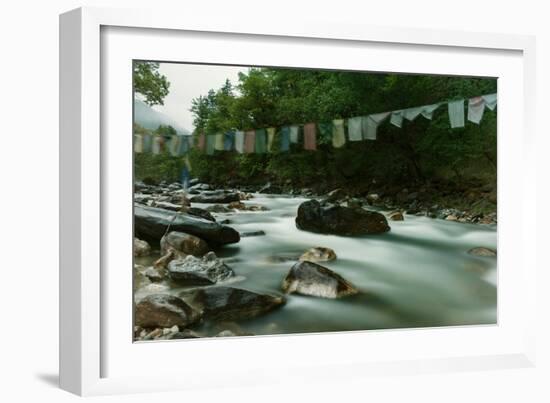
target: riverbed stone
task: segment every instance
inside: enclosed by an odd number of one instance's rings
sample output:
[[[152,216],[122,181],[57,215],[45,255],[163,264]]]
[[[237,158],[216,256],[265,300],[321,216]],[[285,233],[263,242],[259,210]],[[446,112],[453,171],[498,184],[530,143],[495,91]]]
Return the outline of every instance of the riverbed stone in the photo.
[[[185,327],[199,321],[201,317],[201,313],[176,296],[165,294],[153,294],[145,297],[136,304],[135,309],[135,324],[143,328],[168,328],[176,325],[180,327]]]
[[[494,249],[489,248],[485,247],[476,247],[469,250],[468,253],[475,256],[492,257],[496,257],[498,252]]]
[[[242,232],[240,234],[241,238],[245,237],[249,237],[260,236],[266,235],[265,231],[261,230],[256,230],[258,231],[254,231]]]
[[[391,212],[388,216],[389,219],[393,221],[403,221],[404,219],[404,217],[401,211],[393,211],[395,212]]]
[[[209,245],[214,246],[239,242],[240,238],[239,233],[234,229],[230,227],[185,213],[176,213],[161,209],[136,205],[134,209],[134,219],[136,235],[141,239],[158,243],[165,233],[168,227],[173,231],[184,232],[198,237],[209,243]]]
[[[218,321],[227,320],[241,320],[253,318],[267,313],[283,305],[286,301],[284,297],[280,295],[270,294],[265,294],[243,289],[221,286],[214,286],[188,292],[185,292],[179,295],[192,305],[203,312],[204,318]]]
[[[322,204],[316,200],[310,200],[300,204],[295,222],[298,229],[311,232],[349,236],[384,233],[391,230],[384,215],[377,212],[370,211],[360,208],[353,208],[327,203]]]
[[[149,256],[151,252],[151,248],[149,244],[146,241],[138,239],[139,238],[134,238],[133,249],[133,253],[135,257],[140,257]]]
[[[323,262],[335,260],[337,256],[333,249],[325,247],[313,247],[308,250],[301,255],[299,259],[301,261],[319,262]]]
[[[169,249],[174,249],[181,254],[202,257],[211,250],[208,244],[200,238],[184,232],[175,231],[171,231],[161,239],[160,245],[161,247],[161,254],[164,255],[168,253]]]
[[[293,265],[289,272],[283,281],[282,288],[284,292],[288,294],[292,293],[325,298],[338,298],[350,295],[357,294],[358,290],[353,285],[338,274],[325,267],[309,261],[302,261]]]
[[[167,266],[169,275],[172,280],[183,285],[210,285],[227,279],[235,275],[233,270],[228,266],[212,252],[208,252],[204,257],[200,258],[191,255],[170,261]]]
[[[215,192],[204,192],[200,194],[192,196],[189,200],[193,203],[207,203],[220,204],[234,202],[240,200],[240,196],[238,192],[213,191]]]

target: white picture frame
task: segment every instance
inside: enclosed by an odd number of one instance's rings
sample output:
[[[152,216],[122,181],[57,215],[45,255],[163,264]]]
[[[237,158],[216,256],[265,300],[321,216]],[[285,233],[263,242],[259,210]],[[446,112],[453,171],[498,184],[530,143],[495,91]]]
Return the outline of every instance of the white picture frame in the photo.
[[[338,379],[384,373],[389,374],[528,367],[535,363],[534,318],[520,314],[534,311],[536,283],[535,242],[528,242],[527,234],[536,234],[533,220],[526,220],[528,200],[534,193],[534,138],[533,125],[535,80],[534,39],[530,36],[375,27],[310,21],[290,27],[268,20],[243,22],[236,18],[220,20],[189,18],[182,21],[177,14],[165,11],[82,8],[60,15],[60,382],[62,389],[81,395],[148,392],[212,386],[243,385],[276,382],[295,382],[299,373],[301,379]],[[307,49],[313,45],[336,52],[380,52],[378,58],[368,66],[360,59],[324,67],[455,74],[491,75],[495,58],[501,60],[505,83],[499,86],[499,285],[499,321],[498,326],[386,331],[203,340],[187,344],[167,342],[136,344],[114,325],[127,319],[129,301],[112,301],[113,287],[125,277],[115,278],[106,269],[117,256],[131,253],[131,232],[126,235],[132,216],[116,213],[124,210],[131,199],[131,180],[126,183],[129,166],[123,162],[131,155],[131,146],[117,169],[113,168],[112,149],[126,149],[131,138],[115,141],[107,134],[116,128],[123,130],[132,121],[125,118],[131,108],[130,93],[125,106],[119,102],[126,94],[130,71],[125,79],[121,74],[130,58],[237,64],[273,65],[269,50],[288,49],[296,66],[308,67],[292,47]],[[200,364],[200,358],[229,359],[236,363],[229,377]],[[227,53],[207,54],[207,47],[219,41],[232,42],[232,52],[238,53],[238,40],[251,50],[234,57]],[[132,370],[137,356],[142,360],[165,364],[158,374]],[[194,371],[175,371],[168,358],[184,352]],[[346,358],[317,356],[316,350],[337,347]],[[184,41],[195,54],[193,59],[167,45]],[[397,347],[390,356],[388,346],[400,346],[404,342],[415,347],[414,354]],[[284,350],[300,352],[302,361],[280,355]],[[107,239],[124,239],[119,250]],[[132,37],[140,34],[140,51],[132,43]],[[354,346],[365,344],[364,352],[353,354]],[[423,56],[402,61],[402,54]],[[512,183],[522,191],[515,194],[507,183]],[[113,119],[112,108],[122,115]],[[521,302],[512,300],[512,290]],[[476,59],[487,62],[475,66]],[[426,60],[434,65],[426,70]],[[201,41],[202,49],[192,41]],[[513,264],[517,270],[505,270]]]

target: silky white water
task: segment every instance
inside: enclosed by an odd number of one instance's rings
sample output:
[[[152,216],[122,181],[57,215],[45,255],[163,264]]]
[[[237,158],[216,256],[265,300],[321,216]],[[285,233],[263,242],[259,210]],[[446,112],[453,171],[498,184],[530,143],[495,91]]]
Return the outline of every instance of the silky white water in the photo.
[[[486,324],[496,323],[496,258],[473,256],[467,253],[470,248],[483,246],[496,249],[497,237],[496,226],[470,224],[406,215],[404,221],[389,221],[392,230],[385,234],[356,237],[347,237],[309,233],[297,229],[294,221],[299,203],[308,199],[276,195],[257,195],[244,204],[264,205],[269,211],[214,214],[218,221],[229,219],[229,225],[241,233],[262,230],[266,235],[243,237],[239,243],[226,246],[216,251],[218,256],[225,258],[236,274],[229,285],[261,292],[282,293],[280,284],[294,262],[275,258],[283,256],[298,256],[311,247],[319,246],[332,248],[338,257],[335,261],[319,263],[340,274],[362,291],[357,295],[334,300],[292,294],[287,296],[287,304],[261,317],[237,323],[243,331],[257,335],[291,333]],[[173,283],[150,285],[136,291],[137,298],[152,292],[168,292],[176,294],[184,290]],[[208,325],[203,325],[203,335],[209,335]],[[150,263],[150,259],[136,259],[137,263]],[[203,208],[208,205],[195,204]]]

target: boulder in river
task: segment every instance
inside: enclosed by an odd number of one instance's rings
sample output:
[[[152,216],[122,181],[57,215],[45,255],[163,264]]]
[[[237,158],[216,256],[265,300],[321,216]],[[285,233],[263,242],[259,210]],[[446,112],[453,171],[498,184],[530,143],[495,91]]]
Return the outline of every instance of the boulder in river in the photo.
[[[204,209],[203,209],[196,207],[187,207],[186,210],[187,214],[201,218],[212,222],[216,222],[216,220],[212,215],[211,213]]]
[[[472,255],[478,256],[489,257],[496,257],[497,255],[497,251],[493,249],[485,247],[476,247],[469,250],[468,253]]]
[[[171,279],[183,285],[210,285],[227,279],[235,275],[233,270],[228,266],[212,252],[208,252],[204,257],[200,258],[190,255],[179,259],[173,260],[168,263],[168,272]]]
[[[201,313],[176,296],[165,294],[153,294],[147,296],[138,302],[135,307],[135,325],[145,328],[168,328],[176,325],[180,327],[185,327],[200,320]]]
[[[336,259],[336,255],[333,249],[324,247],[313,247],[308,250],[301,255],[299,259],[300,261],[321,262],[331,261]]]
[[[148,256],[151,252],[151,248],[149,244],[146,241],[138,239],[139,238],[134,238],[133,249],[133,253],[135,257],[139,257]]]
[[[203,314],[206,319],[219,320],[239,320],[248,319],[262,315],[276,308],[281,306],[286,302],[284,297],[279,295],[264,294],[237,288],[216,286],[201,289],[189,292],[184,292],[180,296],[198,309],[202,310]]]
[[[160,243],[161,249],[161,254],[165,255],[169,250],[171,248],[185,255],[191,255],[201,257],[210,251],[210,248],[206,242],[200,238],[183,232],[171,231],[161,239]]]
[[[310,200],[300,204],[295,222],[298,229],[311,232],[350,236],[370,234],[377,234],[387,232],[390,228],[385,217],[380,213],[366,210],[325,203],[323,204],[316,200]]]
[[[204,192],[200,194],[191,197],[190,201],[194,203],[228,203],[238,201],[240,200],[240,193],[236,192],[214,191],[216,192],[207,192],[209,193]]]
[[[389,219],[393,221],[403,221],[404,219],[402,212],[398,211],[393,211],[395,212],[391,212],[388,216]]]
[[[295,293],[312,296],[326,298],[338,298],[358,293],[358,290],[350,283],[338,274],[325,267],[309,261],[302,261],[293,265],[289,272],[283,281],[282,288],[285,293]]]
[[[184,232],[199,237],[214,246],[239,242],[240,238],[239,233],[230,227],[185,213],[176,213],[161,209],[136,205],[134,208],[134,219],[136,235],[141,238],[155,242],[159,242],[164,235],[169,225],[171,230],[174,231]]]

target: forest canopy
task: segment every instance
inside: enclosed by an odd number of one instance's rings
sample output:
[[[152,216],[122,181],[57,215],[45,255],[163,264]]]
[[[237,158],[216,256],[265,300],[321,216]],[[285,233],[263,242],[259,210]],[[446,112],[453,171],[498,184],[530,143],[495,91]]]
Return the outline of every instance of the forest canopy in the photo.
[[[447,107],[439,107],[431,121],[420,117],[412,122],[404,121],[401,129],[386,122],[379,127],[377,140],[348,143],[340,149],[333,148],[329,139],[321,137],[317,151],[304,151],[301,145],[292,145],[290,152],[278,152],[263,154],[239,154],[235,152],[218,152],[211,157],[194,149],[190,154],[193,175],[206,182],[222,184],[277,183],[290,183],[294,186],[311,186],[321,182],[331,186],[352,186],[357,182],[384,181],[390,183],[423,182],[439,178],[461,181],[476,177],[494,183],[496,176],[496,113],[487,110],[480,125],[467,122],[464,128],[450,129]],[[193,100],[191,110],[196,133],[203,132],[211,134],[237,129],[244,130],[316,122],[330,122],[334,119],[353,117],[493,93],[497,90],[497,79],[401,74],[391,74],[275,68],[252,68],[246,73],[240,73],[238,83],[234,84],[227,80],[221,88],[213,88],[207,93]],[[136,159],[136,174],[138,178],[151,177],[155,179],[176,180],[181,163],[167,155],[155,156],[138,155]]]

